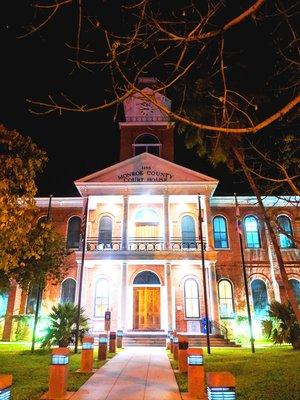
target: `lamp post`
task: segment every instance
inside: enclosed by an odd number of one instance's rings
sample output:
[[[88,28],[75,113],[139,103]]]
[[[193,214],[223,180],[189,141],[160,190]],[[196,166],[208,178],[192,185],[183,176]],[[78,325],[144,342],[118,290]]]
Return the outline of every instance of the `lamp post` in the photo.
[[[77,305],[78,309],[77,310],[76,327],[75,336],[74,353],[77,353],[78,345],[79,334],[80,320],[81,305],[82,289],[84,265],[85,255],[86,241],[87,223],[88,213],[88,209],[89,197],[88,197],[84,200],[86,201],[81,227],[82,252],[81,257],[81,263],[79,277],[78,303]]]
[[[209,327],[208,303],[207,298],[207,291],[206,276],[205,269],[204,250],[203,237],[202,226],[203,218],[202,220],[201,207],[201,197],[202,196],[198,195],[198,206],[199,210],[198,214],[199,222],[199,232],[201,248],[201,252],[202,272],[203,279],[204,299],[205,312],[206,328],[207,352],[209,354],[211,354],[210,346]]]
[[[41,282],[39,282],[38,287],[36,302],[33,331],[32,339],[31,352],[32,353],[34,352],[36,337],[36,331],[38,320],[40,304],[41,303],[42,295],[43,288],[42,287]],[[52,199],[52,195],[50,195],[49,198],[48,209],[47,214],[46,221],[48,224],[51,220],[51,209]]]
[[[246,302],[248,320],[250,335],[251,349],[252,353],[255,353],[254,341],[252,325],[251,311],[250,307],[249,294],[247,278],[246,271],[244,255],[243,243],[242,234],[240,223],[240,217],[238,205],[237,196],[235,192],[234,194],[235,198],[236,212],[236,217],[237,227],[239,238],[240,251],[241,255],[242,266],[244,285],[245,290]]]

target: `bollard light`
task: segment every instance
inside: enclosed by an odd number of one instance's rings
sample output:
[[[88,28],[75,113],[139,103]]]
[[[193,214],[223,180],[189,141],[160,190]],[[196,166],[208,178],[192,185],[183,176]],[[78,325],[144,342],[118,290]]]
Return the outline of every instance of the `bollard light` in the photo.
[[[234,376],[230,372],[226,371],[221,371],[219,372],[213,372],[207,373],[207,388],[208,400],[236,400],[236,394],[235,390],[236,384],[236,380]]]
[[[207,390],[208,394],[208,400],[236,400],[236,395],[235,388],[233,387],[229,388],[231,387],[219,387],[210,388],[209,386]]]
[[[7,387],[9,388],[1,389],[0,392],[0,400],[10,400],[11,398],[11,387]]]
[[[123,334],[123,330],[117,330],[117,337],[123,337],[124,333]]]
[[[178,341],[178,337],[174,336],[173,337],[173,344],[178,344],[179,340]]]
[[[203,356],[201,355],[189,355],[187,358],[188,365],[194,366],[194,365],[196,366],[203,365]]]
[[[65,355],[57,354],[52,354],[51,361],[51,365],[67,365],[69,362],[69,357]]]
[[[108,338],[106,337],[99,337],[99,343],[102,344],[107,344],[108,342]]]
[[[90,350],[94,349],[94,344],[90,342],[83,342],[82,345],[82,350]]]

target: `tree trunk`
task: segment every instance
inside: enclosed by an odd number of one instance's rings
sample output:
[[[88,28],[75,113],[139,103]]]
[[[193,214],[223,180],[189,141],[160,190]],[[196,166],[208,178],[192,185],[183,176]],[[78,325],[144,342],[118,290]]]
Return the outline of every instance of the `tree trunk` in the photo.
[[[236,147],[231,147],[236,159],[242,168],[245,175],[255,196],[256,196],[259,206],[264,218],[273,245],[279,268],[286,296],[290,303],[297,319],[297,320],[300,325],[300,311],[295,297],[292,289],[289,283],[286,271],[285,270],[284,263],[276,235],[272,227],[270,219],[263,204],[259,191],[253,178],[244,160],[244,156],[241,150]]]

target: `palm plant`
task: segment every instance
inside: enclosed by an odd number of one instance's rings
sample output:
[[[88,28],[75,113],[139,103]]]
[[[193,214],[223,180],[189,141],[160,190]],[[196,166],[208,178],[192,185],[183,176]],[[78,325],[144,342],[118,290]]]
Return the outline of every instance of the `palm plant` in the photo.
[[[300,349],[300,327],[298,323],[290,303],[283,304],[276,301],[273,301],[270,305],[269,309],[269,313],[270,319],[262,321],[263,331],[266,336],[271,339],[274,343],[278,344],[287,343],[291,343],[294,349]]]
[[[60,347],[66,347],[71,344],[75,342],[76,326],[76,322],[78,310],[78,306],[71,303],[66,303],[64,304],[60,304],[52,307],[52,311],[49,316],[50,320],[50,326],[48,327],[46,335],[42,341],[41,347],[50,347],[53,345],[57,345]],[[89,329],[88,323],[88,319],[83,316],[84,311],[81,307],[80,314],[79,333],[79,337],[82,338]]]

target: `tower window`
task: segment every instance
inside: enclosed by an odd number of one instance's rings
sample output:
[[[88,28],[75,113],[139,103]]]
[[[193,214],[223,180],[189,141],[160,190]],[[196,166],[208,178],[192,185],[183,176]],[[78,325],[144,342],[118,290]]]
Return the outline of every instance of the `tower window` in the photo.
[[[252,216],[247,216],[244,221],[244,225],[246,240],[246,244],[247,248],[259,248],[261,247],[260,240],[258,222],[257,218],[251,215]]]
[[[213,220],[213,226],[214,240],[215,248],[228,248],[228,241],[227,230],[226,221],[224,217],[220,216],[216,216]]]
[[[151,134],[143,134],[139,136],[138,136],[135,141],[133,145],[133,152],[134,156],[136,156],[145,152],[147,152],[157,156],[160,156],[161,150],[161,144],[157,137]]]
[[[281,248],[293,248],[294,244],[291,238],[292,238],[293,235],[292,230],[290,219],[286,216],[285,215],[282,215],[278,216],[277,221],[279,228],[279,244]]]

